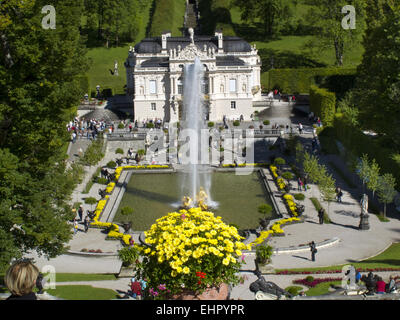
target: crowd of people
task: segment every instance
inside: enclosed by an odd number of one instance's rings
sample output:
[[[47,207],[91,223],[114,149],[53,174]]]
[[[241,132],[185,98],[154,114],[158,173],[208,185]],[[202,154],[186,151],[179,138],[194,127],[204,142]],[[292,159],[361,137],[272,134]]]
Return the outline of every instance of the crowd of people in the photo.
[[[71,133],[71,139],[74,144],[77,139],[84,138],[94,140],[96,139],[99,133],[105,131],[107,127],[109,131],[113,132],[114,129],[112,124],[107,123],[103,120],[92,119],[88,119],[75,117],[75,119],[70,121],[67,125],[67,131]]]

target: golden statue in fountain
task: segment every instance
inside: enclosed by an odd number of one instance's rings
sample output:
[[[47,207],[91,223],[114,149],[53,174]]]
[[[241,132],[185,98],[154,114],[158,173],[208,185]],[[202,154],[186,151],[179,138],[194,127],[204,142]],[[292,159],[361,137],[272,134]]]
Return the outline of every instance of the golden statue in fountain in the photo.
[[[185,209],[189,209],[189,208],[193,207],[193,205],[200,207],[203,211],[207,210],[208,208],[207,202],[208,196],[203,187],[200,187],[200,191],[199,192],[196,196],[196,201],[197,202],[193,203],[193,199],[188,196],[184,196],[182,199],[182,207]]]
[[[208,196],[203,187],[200,187],[200,190],[196,197],[197,205],[204,211],[208,209],[207,202]]]

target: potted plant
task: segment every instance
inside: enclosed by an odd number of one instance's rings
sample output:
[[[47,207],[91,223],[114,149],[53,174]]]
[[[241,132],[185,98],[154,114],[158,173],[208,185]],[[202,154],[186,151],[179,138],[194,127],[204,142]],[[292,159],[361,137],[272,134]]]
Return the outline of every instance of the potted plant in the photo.
[[[258,212],[264,215],[264,218],[262,219],[260,219],[260,223],[263,228],[264,229],[268,227],[268,223],[267,214],[269,214],[272,210],[272,209],[271,205],[267,204],[263,204],[258,207]]]
[[[202,211],[200,207],[173,212],[157,220],[145,234],[145,240],[146,246],[141,247],[142,262],[137,265],[137,277],[147,280],[150,299],[227,299],[229,294],[229,285],[237,285],[240,280],[238,273],[242,264],[242,250],[251,248],[241,242],[242,238],[238,233],[237,229],[226,224],[219,217],[215,217],[213,213]]]
[[[120,272],[118,276],[119,277],[130,277],[134,276],[134,266],[139,263],[139,255],[138,246],[136,245],[132,245],[134,246],[125,247],[119,250],[118,251],[118,257],[122,262],[122,264]]]
[[[273,248],[269,245],[258,245],[256,248],[256,262],[258,270],[263,274],[270,273],[274,273],[273,269],[271,265],[271,257],[273,253]]]

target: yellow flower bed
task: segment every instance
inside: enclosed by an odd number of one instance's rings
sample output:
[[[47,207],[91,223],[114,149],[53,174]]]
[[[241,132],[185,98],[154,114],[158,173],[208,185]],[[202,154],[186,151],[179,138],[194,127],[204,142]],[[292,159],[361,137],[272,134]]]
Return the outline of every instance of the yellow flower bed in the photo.
[[[100,200],[97,205],[95,211],[95,217],[93,218],[93,222],[91,222],[90,226],[92,227],[99,228],[103,228],[105,229],[110,228],[110,232],[108,233],[107,237],[111,239],[122,239],[125,244],[129,245],[131,237],[131,235],[126,235],[122,233],[119,232],[119,228],[118,225],[112,223],[99,221],[101,214],[103,211],[105,207],[108,198],[105,200]]]
[[[280,190],[285,190],[286,186],[286,184],[282,177],[280,179],[277,173],[277,167],[273,165],[269,165],[271,166],[269,167],[272,174]]]
[[[250,166],[259,167],[264,167],[267,165],[264,163],[240,163],[242,164],[238,164],[237,167],[249,167],[247,166],[252,167]],[[236,165],[234,164],[223,164],[222,167],[236,167]]]
[[[294,197],[293,196],[289,194],[285,194],[283,197],[287,204],[289,208],[291,214],[295,217],[297,217],[298,216],[297,207],[294,201]]]
[[[250,242],[250,246],[253,246],[262,244],[269,236],[280,235],[284,234],[284,232],[281,228],[281,226],[290,222],[299,221],[300,221],[300,219],[295,217],[291,217],[293,218],[282,219],[276,222],[271,226],[270,230],[261,232],[259,237],[251,243]]]
[[[114,183],[116,182],[111,182],[107,185],[106,190],[107,191],[105,192],[110,193],[114,190],[116,184]]]

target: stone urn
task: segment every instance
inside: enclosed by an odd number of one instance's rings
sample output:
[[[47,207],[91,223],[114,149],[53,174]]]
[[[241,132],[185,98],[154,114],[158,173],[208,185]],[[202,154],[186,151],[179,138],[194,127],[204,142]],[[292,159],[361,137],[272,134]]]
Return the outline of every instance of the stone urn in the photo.
[[[173,295],[171,299],[174,300],[228,300],[230,292],[230,286],[224,283],[217,287],[210,287],[208,288],[200,294],[197,294],[190,290],[183,291],[183,292],[179,294]]]

